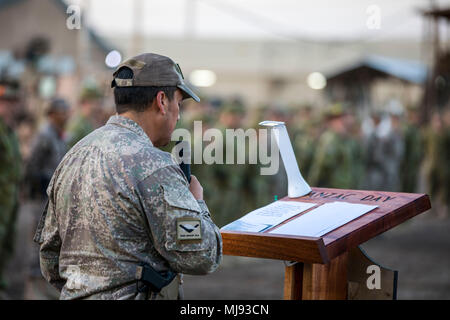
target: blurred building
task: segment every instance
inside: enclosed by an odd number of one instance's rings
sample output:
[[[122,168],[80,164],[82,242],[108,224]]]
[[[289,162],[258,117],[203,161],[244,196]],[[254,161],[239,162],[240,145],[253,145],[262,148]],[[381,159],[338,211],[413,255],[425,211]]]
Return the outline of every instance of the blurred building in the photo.
[[[330,101],[339,101],[348,103],[362,111],[378,110],[387,104],[390,100],[395,99],[402,102],[406,105],[418,105],[422,99],[423,93],[423,86],[425,83],[427,75],[427,66],[419,61],[394,58],[376,55],[370,55],[364,57],[349,65],[339,68],[339,70],[327,76],[327,91]]]
[[[339,67],[354,64],[368,52],[378,55],[402,59],[422,61],[422,45],[420,39],[414,40],[393,40],[365,42],[341,42],[335,43],[319,41],[315,42],[268,40],[251,40],[188,38],[164,38],[148,37],[143,39],[137,49],[133,44],[133,37],[107,36],[110,41],[118,44],[125,57],[132,56],[138,52],[151,51],[169,56],[179,63],[186,78],[190,79],[190,74],[195,70],[212,70],[216,76],[216,80],[213,85],[206,87],[199,87],[198,91],[203,95],[228,97],[237,95],[241,96],[247,105],[252,107],[268,104],[276,104],[295,105],[299,103],[304,103],[320,107],[328,102],[323,90],[312,89],[307,82],[308,75],[314,72],[319,72],[325,75],[332,73]]]
[[[13,59],[23,63],[24,71],[22,78],[28,101],[32,108],[39,108],[41,100],[46,99],[54,95],[62,96],[74,104],[82,87],[86,82],[107,83],[111,73],[105,65],[105,57],[112,48],[84,23],[83,12],[80,16],[80,29],[69,29],[67,22],[74,13],[63,0],[0,0],[0,60],[4,59],[2,64],[8,64],[8,59]]]

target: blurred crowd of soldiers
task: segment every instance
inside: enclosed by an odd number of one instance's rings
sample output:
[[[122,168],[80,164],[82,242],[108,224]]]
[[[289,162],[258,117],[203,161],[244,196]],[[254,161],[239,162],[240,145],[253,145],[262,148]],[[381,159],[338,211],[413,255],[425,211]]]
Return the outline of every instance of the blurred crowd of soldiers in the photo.
[[[365,117],[358,116],[358,111],[350,106],[338,103],[319,109],[306,105],[283,108],[272,106],[265,106],[249,109],[237,98],[226,102],[214,101],[185,105],[179,127],[192,129],[193,120],[201,120],[203,129],[216,128],[223,130],[227,128],[259,129],[258,122],[265,120],[285,121],[302,175],[311,186],[346,189],[358,189],[403,192],[421,192],[430,194],[436,214],[441,217],[448,216],[448,207],[450,196],[449,173],[450,153],[450,108],[433,114],[429,124],[421,126],[418,107],[404,107],[394,99],[381,110],[372,112]],[[196,164],[192,165],[192,172],[204,184],[205,196],[219,226],[222,226],[250,211],[287,195],[287,176],[280,160],[280,169],[275,176],[260,176],[260,164]]]
[[[347,189],[358,189],[429,193],[439,216],[445,217],[448,211],[449,193],[450,108],[433,114],[429,123],[419,127],[419,114],[416,108],[405,108],[394,105],[383,111],[373,112],[364,118],[357,116],[357,110],[343,104],[335,104],[319,109],[306,105],[287,108],[264,106],[257,108],[248,108],[238,98],[226,101],[204,98],[200,104],[188,101],[183,105],[178,126],[191,130],[195,120],[202,121],[203,130],[210,128],[224,129],[251,128],[259,129],[258,122],[265,120],[285,121],[302,174],[311,186]],[[34,115],[24,113],[21,100],[20,85],[17,81],[1,78],[0,83],[0,288],[6,288],[7,279],[1,277],[3,271],[13,252],[19,207],[25,208],[30,216],[27,238],[30,248],[24,255],[28,256],[24,298],[57,298],[57,294],[42,279],[39,268],[38,249],[31,241],[38,220],[46,202],[46,188],[56,167],[68,149],[96,128],[104,124],[111,113],[102,108],[103,94],[94,88],[87,88],[82,91],[79,104],[71,107],[65,99],[55,97],[46,102],[45,120],[38,125]],[[191,169],[204,186],[204,197],[218,226],[222,226],[250,211],[283,197],[287,194],[287,178],[281,160],[278,174],[271,176],[260,175],[260,164],[193,164]],[[165,150],[169,152],[174,145],[168,145]],[[26,131],[33,139],[19,138],[27,136]]]
[[[39,247],[32,241],[37,224],[47,201],[46,189],[56,168],[68,150],[85,136],[106,122],[110,115],[109,108],[102,108],[103,93],[96,87],[85,87],[80,94],[79,105],[71,106],[65,98],[53,97],[44,102],[43,118],[25,103],[34,100],[24,97],[25,91],[19,78],[9,76],[7,72],[0,72],[0,298],[9,298],[4,292],[10,281],[3,275],[8,262],[13,256],[15,250],[15,255],[20,255],[19,266],[15,266],[16,272],[23,271],[23,298],[40,299],[58,298],[59,294],[42,277],[39,264]],[[18,217],[19,213],[24,216],[20,224]],[[13,247],[19,242],[23,245],[18,248]],[[19,239],[18,234],[26,239]]]

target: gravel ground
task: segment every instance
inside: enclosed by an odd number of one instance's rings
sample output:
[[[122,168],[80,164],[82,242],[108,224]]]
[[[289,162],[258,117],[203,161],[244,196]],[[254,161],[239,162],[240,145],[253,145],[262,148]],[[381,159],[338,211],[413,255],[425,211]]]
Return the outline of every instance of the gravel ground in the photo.
[[[440,219],[428,212],[418,216],[395,228],[363,244],[362,247],[373,260],[386,267],[399,271],[398,299],[450,299],[450,218]],[[204,276],[184,276],[185,299],[282,299],[283,295],[284,265],[283,261],[240,257],[224,256],[222,264],[215,273]],[[30,216],[28,207],[24,204],[19,214],[16,252],[6,271],[6,277],[11,287],[6,293],[6,298],[13,299],[24,299],[24,281],[26,273],[26,261],[29,254]]]

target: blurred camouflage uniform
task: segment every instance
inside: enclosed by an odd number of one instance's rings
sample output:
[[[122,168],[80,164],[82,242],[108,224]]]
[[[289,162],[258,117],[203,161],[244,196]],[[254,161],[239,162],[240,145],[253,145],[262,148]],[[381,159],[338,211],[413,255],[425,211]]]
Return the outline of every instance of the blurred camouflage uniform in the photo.
[[[74,146],[77,142],[90,133],[95,129],[93,125],[90,120],[83,116],[77,113],[70,122],[68,126],[68,136],[67,143],[70,148]]]
[[[14,131],[5,124],[0,117],[0,290],[3,283],[2,274],[5,265],[13,251],[15,222],[17,218],[19,185],[21,173],[21,156],[19,150],[19,143]]]
[[[130,119],[120,116],[112,116],[106,125],[86,137],[68,152],[55,172],[48,189],[49,202],[37,230],[35,240],[41,244],[41,267],[44,277],[61,291],[61,299],[87,298],[92,299],[135,299],[146,298],[136,291],[135,273],[139,263],[146,263],[159,272],[169,269],[179,273],[200,274],[211,272],[218,267],[222,254],[222,242],[219,230],[212,221],[205,201],[195,199],[189,190],[187,181],[171,155],[154,147],[142,128]],[[181,237],[180,225],[183,221],[194,223],[193,228],[200,228],[200,237],[189,241]],[[177,278],[158,294],[151,292],[150,299],[176,298],[178,282]]]
[[[349,132],[338,132],[331,128],[327,128],[320,137],[314,154],[307,181],[312,186],[335,188],[348,189],[357,188],[359,184],[359,180],[362,173],[362,167],[359,160],[362,152],[359,141],[352,137]],[[334,120],[344,122],[345,111],[341,105],[335,105],[326,110],[324,116],[328,122]]]
[[[409,122],[404,125],[403,131],[404,143],[404,153],[401,165],[401,175],[402,183],[401,192],[417,192],[418,176],[424,153],[424,144],[423,133],[417,122]],[[416,112],[418,111],[412,110],[409,112]]]
[[[448,216],[448,208],[445,207],[449,202],[449,150],[449,129],[443,127],[440,115],[436,113],[432,117],[430,125],[425,130],[425,150],[426,150],[422,168],[426,181],[426,192],[430,194],[431,199],[434,203],[434,209],[440,217],[444,217]]]
[[[404,142],[402,134],[400,130],[391,126],[389,118],[385,117],[375,129],[368,139],[366,159],[367,159],[367,174],[364,187],[373,190],[398,191],[401,187],[401,165],[404,154]]]
[[[47,199],[46,189],[56,168],[67,151],[67,145],[61,136],[60,137],[55,128],[47,121],[39,131],[32,144],[30,154],[30,158],[27,162],[26,171],[26,181],[30,184],[31,192],[30,196],[33,198]]]
[[[3,79],[3,70],[0,70],[0,100],[2,111],[0,115],[0,291],[6,284],[2,276],[5,266],[13,252],[15,239],[15,227],[19,204],[18,200],[21,176],[21,157],[19,145],[19,141],[11,125],[14,123],[15,117],[20,109],[18,104],[20,93],[20,83],[14,78],[7,76]]]
[[[96,105],[102,96],[100,92],[95,88],[84,88],[81,94],[80,101],[81,99],[81,108],[84,108],[83,104],[93,104],[88,106],[89,110],[77,110],[74,116],[70,121],[67,127],[67,143],[69,148],[73,147],[77,142],[90,133],[97,127],[94,120],[95,118],[95,114],[100,112],[100,110],[96,110],[97,106]]]
[[[237,139],[233,142],[226,139],[226,129],[242,129],[242,119],[245,113],[243,105],[238,103],[232,103],[224,106],[221,112],[219,120],[214,126],[214,128],[220,130],[223,138],[223,147],[222,151],[223,157],[223,164],[219,163],[196,165],[192,168],[194,174],[199,174],[199,178],[204,184],[204,188],[205,196],[208,200],[208,204],[213,208],[218,225],[223,225],[241,216],[246,212],[244,206],[246,202],[245,187],[245,174],[248,162],[246,161],[242,164],[236,164],[238,148]],[[232,164],[226,164],[227,154],[232,152],[234,153],[234,159]],[[209,144],[207,141],[204,146]]]
[[[55,170],[64,156],[67,150],[67,145],[55,124],[48,120],[40,129],[31,146],[30,157],[26,164],[26,168],[25,180],[30,190],[29,194],[30,198],[30,206],[32,217],[33,230],[35,230],[47,199],[46,191]],[[54,299],[58,297],[58,294],[43,282],[44,280],[41,275],[39,260],[39,247],[30,241],[33,245],[30,254],[30,273],[26,285],[26,299]],[[64,99],[55,98],[51,102],[47,112],[60,112],[68,114],[69,106]],[[30,236],[30,240],[34,237]]]
[[[300,111],[300,117],[297,121],[293,123],[293,147],[299,167],[303,177],[308,177],[310,169],[312,164],[315,147],[315,143],[314,138],[312,132],[312,127],[316,124],[310,115],[311,109],[309,106],[304,106]]]

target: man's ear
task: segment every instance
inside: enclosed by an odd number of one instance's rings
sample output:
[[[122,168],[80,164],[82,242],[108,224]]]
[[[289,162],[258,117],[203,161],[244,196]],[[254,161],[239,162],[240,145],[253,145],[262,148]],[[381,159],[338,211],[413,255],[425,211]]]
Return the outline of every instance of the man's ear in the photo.
[[[157,110],[158,110],[164,115],[165,115],[168,107],[167,101],[167,97],[164,91],[159,91],[155,97]]]

